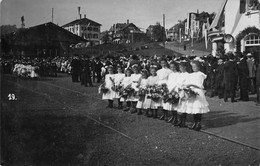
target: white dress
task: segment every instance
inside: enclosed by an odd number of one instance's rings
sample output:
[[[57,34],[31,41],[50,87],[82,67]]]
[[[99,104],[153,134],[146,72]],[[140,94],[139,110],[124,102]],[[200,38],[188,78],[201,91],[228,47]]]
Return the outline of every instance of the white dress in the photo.
[[[125,88],[130,85],[131,85],[132,81],[131,83],[131,76],[127,77],[124,77],[121,84],[122,84],[123,88]],[[128,101],[131,99],[129,97],[126,99],[125,100],[122,96],[120,99],[120,101]]]
[[[153,109],[157,109],[157,104],[158,106],[157,102],[152,101],[154,100],[148,99],[147,96],[143,105],[143,108],[146,109],[151,109],[149,108]],[[158,76],[151,76],[149,77],[148,78],[148,85],[151,86],[156,85],[159,79]]]
[[[125,74],[121,73],[117,73],[119,74],[115,74],[115,80],[114,81],[116,86],[120,85],[120,83],[121,85],[125,76]],[[115,98],[117,99],[120,98],[119,93],[120,92],[116,92],[115,94]]]
[[[158,83],[157,83],[158,85],[167,84],[168,78],[169,76],[173,71],[168,68],[163,68],[157,71],[158,79]],[[164,107],[165,103],[164,104],[162,99],[160,99],[157,103],[157,107]]]
[[[169,76],[168,78],[167,85],[169,92],[173,91],[173,90],[177,91],[177,79],[179,78],[180,74],[179,72],[172,72]],[[172,104],[168,102],[167,102],[163,104],[163,109],[167,110],[168,111],[178,110],[177,109],[178,104]]]
[[[146,100],[146,95],[144,100],[138,100],[136,108],[144,108],[144,103]],[[141,79],[140,88],[146,88],[148,84],[148,79]]]
[[[137,85],[140,83],[142,75],[140,74],[132,74],[131,77],[131,87],[136,91],[138,91]],[[132,96],[131,99],[131,101],[133,101],[137,102],[139,99],[137,96]]]
[[[191,89],[198,93],[198,94],[195,99],[190,99],[183,101],[181,101],[180,105],[178,108],[178,112],[182,113],[195,114],[200,114],[207,113],[210,111],[208,107],[209,105],[206,99],[205,94],[205,90],[203,90],[203,83],[207,76],[203,73],[201,72],[195,72],[189,74],[185,82],[186,85],[193,85],[197,87],[195,87],[191,86]]]
[[[115,94],[116,94],[112,89],[113,85],[113,81],[112,83],[111,79],[114,80],[115,76],[114,74],[106,74],[105,77],[105,87],[109,89],[109,91],[107,93],[103,94],[102,99],[104,100],[108,99],[109,100],[113,100],[115,98]]]

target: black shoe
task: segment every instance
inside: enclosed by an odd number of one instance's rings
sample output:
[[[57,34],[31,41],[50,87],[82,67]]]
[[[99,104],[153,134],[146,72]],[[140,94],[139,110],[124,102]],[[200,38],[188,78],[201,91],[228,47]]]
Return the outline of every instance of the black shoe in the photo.
[[[196,129],[194,128],[198,125],[197,124],[195,121],[192,126],[189,126],[189,129]]]
[[[147,109],[145,109],[145,114],[144,114],[147,118],[149,114],[148,113],[149,110]]]
[[[174,116],[171,116],[169,120],[166,122],[171,123],[172,123],[174,119]]]
[[[178,122],[177,117],[178,116],[175,116],[172,122],[173,126],[176,126]]]
[[[157,119],[157,110],[155,108],[153,111],[153,119]]]
[[[125,112],[126,112],[130,110],[130,108],[128,107],[122,110]]]
[[[195,131],[200,131],[202,127],[201,126],[200,122],[198,122],[196,126],[194,128]]]
[[[130,113],[133,114],[137,112],[136,108],[130,108]]]
[[[137,109],[138,111],[137,110],[137,115],[142,115],[142,110],[141,109]]]

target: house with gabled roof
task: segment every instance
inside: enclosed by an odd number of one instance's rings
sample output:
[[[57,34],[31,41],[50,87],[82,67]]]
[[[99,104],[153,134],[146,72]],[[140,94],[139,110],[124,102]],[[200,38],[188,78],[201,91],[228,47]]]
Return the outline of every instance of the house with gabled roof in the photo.
[[[62,26],[65,29],[73,33],[74,34],[79,36],[87,40],[92,44],[90,45],[95,45],[100,44],[100,37],[101,33],[100,32],[101,24],[89,19],[85,17],[84,18],[78,19],[75,20]]]
[[[138,34],[143,33],[135,24],[131,23],[130,24],[128,19],[126,23],[118,23],[114,24],[110,29],[109,32],[112,37],[113,42],[118,43],[133,43],[134,41],[134,36],[136,36]]]

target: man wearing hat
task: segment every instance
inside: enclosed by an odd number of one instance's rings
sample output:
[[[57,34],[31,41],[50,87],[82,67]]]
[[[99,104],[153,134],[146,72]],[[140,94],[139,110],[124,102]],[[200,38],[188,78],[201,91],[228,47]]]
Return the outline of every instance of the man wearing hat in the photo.
[[[224,101],[227,102],[228,98],[229,94],[231,98],[231,102],[236,102],[235,98],[235,94],[236,88],[238,77],[238,71],[236,62],[234,60],[234,56],[231,52],[228,57],[229,57],[229,61],[227,61],[224,65],[223,81],[224,89]]]
[[[240,90],[240,99],[238,100],[245,101],[249,101],[248,90],[248,79],[247,81],[249,74],[246,58],[246,57],[242,55],[244,54],[239,54],[241,55],[238,55],[240,59],[237,63],[238,65],[239,84]]]
[[[254,94],[256,89],[256,64],[254,58],[251,53],[248,53],[247,56],[247,64],[249,72],[249,81],[248,79],[249,85],[249,90],[250,90],[252,94]]]

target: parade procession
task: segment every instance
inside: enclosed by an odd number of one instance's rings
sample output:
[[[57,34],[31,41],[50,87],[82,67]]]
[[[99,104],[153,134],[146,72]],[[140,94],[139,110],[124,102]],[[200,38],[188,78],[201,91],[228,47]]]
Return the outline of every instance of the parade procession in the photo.
[[[0,52],[1,124],[1,143],[0,166],[33,165],[81,165],[135,165],[218,166],[232,166],[243,165],[256,166],[260,164],[260,5],[260,0],[193,0],[139,1],[113,0],[109,1],[97,0],[76,1],[66,0],[42,1],[25,0],[21,2],[14,0],[1,0],[1,48]]]

